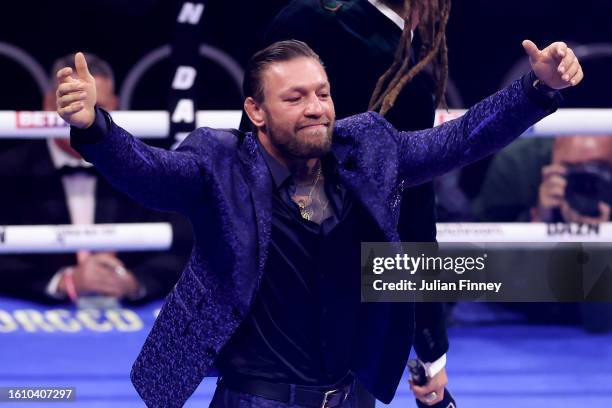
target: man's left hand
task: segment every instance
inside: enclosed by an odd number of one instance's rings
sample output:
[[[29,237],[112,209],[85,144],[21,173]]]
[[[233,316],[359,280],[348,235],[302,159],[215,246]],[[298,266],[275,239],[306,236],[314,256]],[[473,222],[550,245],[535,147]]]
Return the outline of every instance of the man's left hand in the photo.
[[[439,402],[443,399],[445,387],[448,383],[448,380],[445,368],[442,368],[436,375],[429,379],[428,383],[423,386],[418,386],[410,382],[411,389],[418,400],[428,405],[433,405]],[[435,392],[435,398],[432,398],[432,392]]]
[[[582,81],[584,75],[580,64],[572,49],[567,46],[564,42],[556,42],[541,50],[530,40],[525,40],[522,44],[529,57],[532,69],[539,80],[551,88],[559,90],[576,85]]]

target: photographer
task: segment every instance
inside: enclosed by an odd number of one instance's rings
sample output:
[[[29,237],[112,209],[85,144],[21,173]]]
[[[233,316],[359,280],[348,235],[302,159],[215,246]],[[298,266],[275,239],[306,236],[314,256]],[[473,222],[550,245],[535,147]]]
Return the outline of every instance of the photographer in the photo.
[[[612,190],[612,137],[576,135],[554,139],[531,139],[519,140],[497,155],[488,171],[480,193],[474,203],[474,211],[479,220],[490,222],[576,222],[592,224],[609,221]]]
[[[594,224],[609,221],[612,202],[612,136],[593,136],[578,135],[547,139],[522,139],[515,142],[497,155],[489,168],[479,195],[473,205],[475,215],[482,221],[493,222],[572,222]],[[504,307],[523,314],[526,318],[535,323],[580,324],[589,332],[606,332],[612,330],[612,304],[591,302],[582,304],[557,302],[553,303],[503,303]]]

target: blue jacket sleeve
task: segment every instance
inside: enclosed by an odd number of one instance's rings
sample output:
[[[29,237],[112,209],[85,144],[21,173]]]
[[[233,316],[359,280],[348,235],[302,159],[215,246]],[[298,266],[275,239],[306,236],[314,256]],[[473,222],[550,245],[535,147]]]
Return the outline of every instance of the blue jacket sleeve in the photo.
[[[393,133],[397,143],[399,163],[398,175],[400,180],[412,185],[422,183],[456,168],[467,165],[501,149],[517,138],[531,126],[557,109],[561,98],[558,92],[548,95],[542,94],[531,86],[531,73],[498,92],[476,104],[461,117],[431,129],[413,132],[401,132],[396,130],[389,124],[384,124]]]
[[[135,138],[131,134],[114,123],[108,114],[100,109],[96,109],[96,119],[94,124],[86,130],[71,128],[71,145],[105,177],[113,186],[147,207],[163,211],[173,211],[187,214],[203,197],[206,172],[201,168],[205,158],[206,151],[200,145],[205,129],[199,129],[191,133],[174,152],[150,146]]]

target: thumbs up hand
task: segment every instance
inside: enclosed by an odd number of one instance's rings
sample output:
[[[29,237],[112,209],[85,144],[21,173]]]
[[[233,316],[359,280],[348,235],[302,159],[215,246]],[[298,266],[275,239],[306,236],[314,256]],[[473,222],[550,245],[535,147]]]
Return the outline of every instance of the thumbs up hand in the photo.
[[[580,64],[572,49],[562,42],[556,42],[541,50],[530,40],[525,40],[522,44],[529,58],[533,70],[538,79],[550,87],[556,89],[561,89],[576,85],[582,81],[584,75]]]
[[[87,128],[92,125],[95,119],[96,89],[95,79],[89,72],[84,54],[80,52],[75,55],[76,76],[73,76],[73,72],[72,68],[68,67],[63,68],[57,72],[58,85],[56,95],[57,112],[66,122],[73,126],[83,129]]]

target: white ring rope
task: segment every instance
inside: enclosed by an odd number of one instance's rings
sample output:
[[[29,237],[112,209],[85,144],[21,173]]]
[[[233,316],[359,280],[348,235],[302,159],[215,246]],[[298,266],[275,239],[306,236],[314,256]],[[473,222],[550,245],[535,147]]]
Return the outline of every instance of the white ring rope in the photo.
[[[166,223],[135,224],[58,225],[12,226],[0,227],[0,253],[35,253],[74,252],[78,250],[156,250],[169,248],[172,242],[172,227]],[[551,242],[612,242],[612,223],[603,223],[595,227],[575,224],[510,223],[438,223],[438,242],[493,242],[516,243]],[[563,109],[536,124],[523,135],[527,137],[544,137],[580,134],[585,135],[612,135],[612,109]],[[31,111],[0,111],[0,138],[18,138],[29,139],[68,136],[68,127],[55,112]],[[116,122],[139,137],[148,138],[166,138],[169,126],[169,116],[167,111],[116,111],[111,114]],[[196,125],[217,128],[237,128],[240,122],[242,111],[197,111]],[[436,125],[456,118],[464,114],[466,110],[437,110],[436,115]]]
[[[437,223],[437,241],[442,242],[450,242],[465,243],[469,242],[482,243],[488,242],[493,243],[514,243],[528,248],[530,243],[584,242],[599,243],[609,243],[612,247],[612,222],[607,222],[596,225],[559,223],[548,224],[544,223]]]
[[[172,228],[169,223],[131,223],[129,224],[103,224],[81,225],[38,225],[0,226],[0,254],[15,253],[43,253],[76,252],[80,250],[110,250],[133,251],[164,250],[170,247],[173,239]]]
[[[612,135],[612,109],[562,109],[537,123],[525,133],[523,137],[543,137],[577,135]],[[68,137],[68,127],[55,112],[29,111],[0,111],[0,138],[25,139],[56,137]],[[169,129],[169,114],[165,111],[117,111],[112,113],[115,122],[138,137],[162,139],[167,137]],[[210,111],[198,111],[196,115],[196,127],[227,128],[238,128],[241,117],[241,111]],[[435,125],[457,118],[464,114],[466,110],[437,110]]]
[[[0,254],[21,253],[44,253],[75,252],[79,250],[104,250],[127,251],[162,250],[170,248],[173,239],[171,225],[167,223],[135,223],[129,224],[59,225],[0,226]],[[437,240],[443,243],[504,243],[514,247],[518,246],[528,248],[534,243],[584,242],[593,243],[602,243],[612,246],[612,221],[593,226],[578,224],[510,223],[437,223]]]

